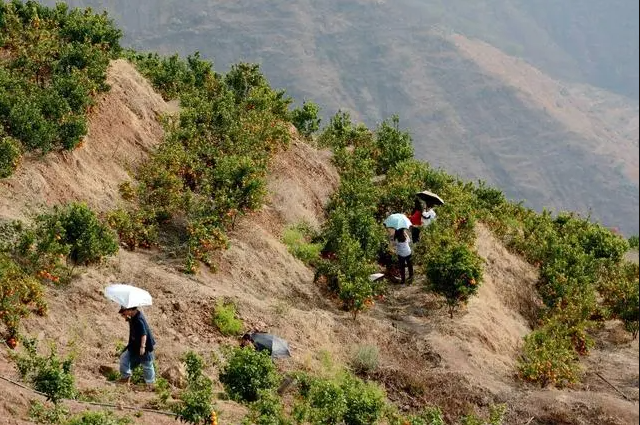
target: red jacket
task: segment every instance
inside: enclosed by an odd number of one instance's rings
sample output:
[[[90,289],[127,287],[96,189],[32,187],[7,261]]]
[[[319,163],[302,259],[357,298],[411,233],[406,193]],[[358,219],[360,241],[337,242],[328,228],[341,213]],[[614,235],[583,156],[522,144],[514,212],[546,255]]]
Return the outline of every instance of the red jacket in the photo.
[[[409,218],[413,226],[421,226],[422,222],[422,211],[419,211],[417,210],[413,212]]]

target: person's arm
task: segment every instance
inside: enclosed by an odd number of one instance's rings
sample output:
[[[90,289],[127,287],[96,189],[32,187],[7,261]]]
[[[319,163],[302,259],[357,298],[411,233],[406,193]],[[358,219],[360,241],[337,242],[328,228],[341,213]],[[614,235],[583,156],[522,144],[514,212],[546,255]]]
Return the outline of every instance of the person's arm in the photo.
[[[146,349],[147,335],[145,334],[143,334],[141,338],[140,353],[139,351],[140,356],[143,356],[145,353]]]

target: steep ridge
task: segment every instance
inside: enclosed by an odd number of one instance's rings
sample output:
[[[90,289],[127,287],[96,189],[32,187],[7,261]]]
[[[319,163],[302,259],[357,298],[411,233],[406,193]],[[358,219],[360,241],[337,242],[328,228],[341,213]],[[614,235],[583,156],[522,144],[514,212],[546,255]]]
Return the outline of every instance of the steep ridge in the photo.
[[[329,154],[295,140],[287,151],[278,153],[269,173],[269,197],[262,210],[241,219],[230,234],[231,248],[219,254],[216,272],[204,270],[197,276],[186,276],[171,266],[171,257],[157,250],[124,251],[97,268],[87,269],[66,288],[48,288],[49,316],[26,319],[23,331],[43,341],[55,341],[64,351],[76,351],[75,374],[82,393],[118,404],[143,406],[153,398],[153,394],[129,392],[106,382],[98,371],[100,365],[117,366],[116,344],[127,336],[127,326],[117,315],[116,306],[104,299],[101,288],[113,281],[131,282],[152,292],[155,305],[144,310],[158,339],[157,357],[160,371],[178,363],[183,352],[191,348],[209,359],[219,355],[220,345],[236,341],[221,336],[210,323],[214,302],[221,298],[235,300],[246,326],[273,332],[291,341],[293,358],[278,365],[282,369],[321,370],[325,351],[337,362],[347,362],[356,345],[369,344],[379,346],[381,366],[376,378],[385,384],[390,398],[402,408],[416,408],[426,403],[440,405],[454,417],[467,413],[470,406],[486,410],[491,403],[506,402],[510,407],[507,423],[524,423],[533,415],[544,417],[546,408],[569,418],[576,408],[589,407],[579,418],[590,420],[593,412],[606,413],[607,423],[624,424],[639,420],[636,406],[607,387],[599,387],[596,395],[586,389],[576,396],[566,392],[552,392],[524,387],[512,376],[522,337],[529,332],[536,299],[533,291],[537,270],[509,252],[483,226],[478,227],[478,251],[486,261],[484,286],[468,306],[449,320],[441,300],[421,290],[418,285],[392,289],[389,299],[376,305],[371,313],[363,314],[355,322],[313,284],[313,272],[289,254],[279,238],[284,227],[304,220],[316,226],[323,220],[322,207],[339,182]],[[152,102],[158,98],[143,81],[129,63],[117,61],[110,69],[108,78],[115,90],[105,95],[96,114],[127,110],[133,99],[145,106],[140,116],[152,117],[155,106],[170,109],[166,104]],[[0,423],[24,424],[31,394],[0,380]],[[20,193],[5,189],[18,205],[54,204],[76,199],[64,191],[27,191]],[[112,190],[112,197],[100,205],[105,208],[118,204],[117,185],[128,178],[126,167],[110,161],[100,165],[106,170],[122,167],[122,171],[102,175],[105,190]],[[150,118],[146,125],[159,130],[143,144],[130,142],[126,158],[142,158],[146,151],[161,140],[160,126]],[[239,424],[245,409],[234,403],[218,400],[222,424]],[[45,168],[34,161],[25,164],[19,175],[39,175],[48,183],[61,172],[56,168]],[[94,117],[89,134],[111,136],[115,122]],[[121,139],[133,141],[140,122],[133,119],[117,126]],[[0,357],[0,375],[13,378],[17,376],[5,350]],[[155,424],[175,423],[172,418],[145,414],[134,423]],[[89,178],[86,188],[88,202],[100,201],[101,190]],[[402,387],[414,384],[425,391],[418,398],[407,396]],[[619,364],[620,358],[606,357],[606,349],[600,357],[602,367]],[[99,137],[86,141],[84,149],[101,150]],[[637,340],[620,355],[638,357]],[[8,217],[22,217],[20,209],[6,209]],[[132,87],[125,97],[116,86]],[[79,179],[77,196],[83,198]],[[214,365],[207,370],[216,377]],[[72,404],[73,411],[85,407]],[[103,144],[108,153],[113,145]]]

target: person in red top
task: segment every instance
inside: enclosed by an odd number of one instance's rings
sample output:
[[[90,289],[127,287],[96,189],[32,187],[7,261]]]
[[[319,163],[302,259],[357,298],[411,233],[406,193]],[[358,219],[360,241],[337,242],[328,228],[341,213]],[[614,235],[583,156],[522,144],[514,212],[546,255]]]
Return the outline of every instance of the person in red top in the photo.
[[[414,203],[414,207],[409,219],[412,225],[411,228],[411,239],[414,244],[418,243],[420,238],[420,232],[422,224],[422,215],[425,210],[423,205],[420,200],[416,199]]]

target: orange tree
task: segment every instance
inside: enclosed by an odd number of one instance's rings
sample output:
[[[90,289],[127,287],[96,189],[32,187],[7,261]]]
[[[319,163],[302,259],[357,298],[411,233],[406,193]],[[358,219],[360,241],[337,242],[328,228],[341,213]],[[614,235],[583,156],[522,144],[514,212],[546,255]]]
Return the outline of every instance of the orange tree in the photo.
[[[20,320],[29,315],[34,310],[41,315],[46,312],[46,303],[44,299],[42,285],[33,277],[24,272],[6,253],[0,253],[0,319],[5,328],[5,339],[10,346],[15,346]]]
[[[429,249],[425,255],[425,265],[426,275],[429,281],[428,285],[431,290],[445,297],[449,308],[450,317],[452,317],[455,308],[467,302],[471,296],[475,295],[483,278],[482,259],[466,244],[458,241],[444,231],[439,237],[431,239]],[[439,232],[436,228],[433,232]],[[435,227],[436,223],[431,225]]]
[[[63,207],[55,206],[51,212],[44,213],[36,217],[33,224],[21,230],[11,249],[14,257],[30,273],[36,274],[44,281],[55,283],[68,280],[71,276],[71,269],[77,265],[86,265],[100,262],[104,257],[116,254],[118,247],[115,236],[109,228],[100,221],[96,215],[85,203],[72,203]]]

